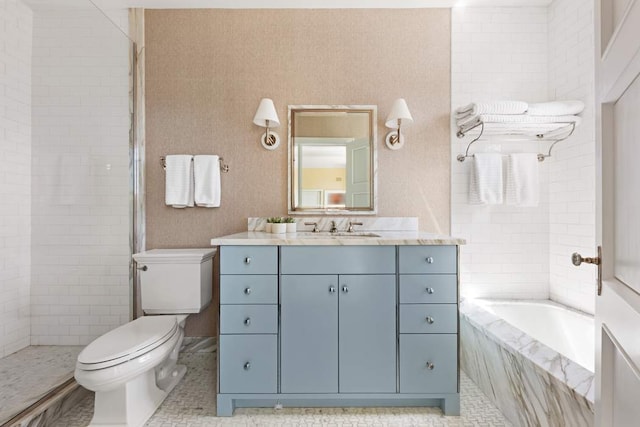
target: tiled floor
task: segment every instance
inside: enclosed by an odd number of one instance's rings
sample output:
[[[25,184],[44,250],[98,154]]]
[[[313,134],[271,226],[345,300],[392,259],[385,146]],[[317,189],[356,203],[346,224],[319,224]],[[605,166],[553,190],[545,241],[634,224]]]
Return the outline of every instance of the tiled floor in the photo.
[[[197,427],[220,426],[354,426],[436,426],[440,427],[451,426],[479,427],[510,426],[498,411],[469,379],[462,373],[461,408],[461,417],[445,417],[438,408],[322,408],[306,409],[286,408],[281,410],[267,409],[237,409],[233,417],[217,418],[215,414],[215,353],[183,353],[180,361],[188,367],[187,375],[166,400],[146,425],[151,427]],[[55,423],[53,427],[65,427],[86,426],[91,419],[93,401],[91,396],[83,401]]]
[[[30,346],[8,356],[0,359],[0,424],[36,401],[51,389],[61,384],[72,376],[78,354],[82,350],[83,346]]]

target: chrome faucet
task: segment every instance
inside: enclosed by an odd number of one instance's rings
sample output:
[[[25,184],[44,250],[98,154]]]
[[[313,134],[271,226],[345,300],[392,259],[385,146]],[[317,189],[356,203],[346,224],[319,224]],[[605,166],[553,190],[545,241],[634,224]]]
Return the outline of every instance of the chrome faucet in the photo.
[[[336,223],[335,221],[331,221],[331,224],[330,233],[336,233],[338,231],[337,228]]]
[[[353,226],[361,226],[364,224],[361,222],[349,222],[349,226],[348,227],[347,232],[354,232],[354,230]]]
[[[317,226],[317,222],[305,222],[304,224],[308,226],[313,225],[313,227],[312,232],[317,233],[320,231]]]

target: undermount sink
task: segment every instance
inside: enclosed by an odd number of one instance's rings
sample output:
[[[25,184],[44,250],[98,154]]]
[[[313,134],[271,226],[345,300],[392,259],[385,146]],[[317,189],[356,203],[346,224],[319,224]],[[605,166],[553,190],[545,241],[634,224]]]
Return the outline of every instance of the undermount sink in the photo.
[[[382,237],[378,234],[367,232],[337,232],[333,233],[327,232],[298,232],[296,237],[313,238],[350,238],[365,238],[370,237],[368,238]]]

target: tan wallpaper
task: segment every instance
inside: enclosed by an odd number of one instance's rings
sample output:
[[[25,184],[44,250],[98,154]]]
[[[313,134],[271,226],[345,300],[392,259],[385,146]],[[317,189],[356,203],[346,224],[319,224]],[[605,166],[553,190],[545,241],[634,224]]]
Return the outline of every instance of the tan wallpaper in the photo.
[[[449,233],[450,195],[449,113],[450,109],[450,9],[230,10],[147,10],[145,14],[146,76],[146,215],[147,248],[208,247],[210,238],[246,230],[246,217],[287,215],[287,106],[298,104],[372,104],[378,106],[378,191],[380,216],[418,216],[421,230],[442,233]],[[220,208],[173,209],[164,205],[164,174],[159,160],[164,154],[220,154],[230,166],[230,172],[222,175],[222,204]],[[403,150],[391,151],[384,146],[384,120],[394,100],[401,97],[406,99],[415,122],[403,132],[407,139]],[[274,100],[282,124],[278,129],[283,143],[275,152],[261,148],[259,139],[264,129],[251,123],[259,102],[264,96]],[[191,335],[210,335],[215,331],[215,313],[210,310],[189,320],[187,333]]]

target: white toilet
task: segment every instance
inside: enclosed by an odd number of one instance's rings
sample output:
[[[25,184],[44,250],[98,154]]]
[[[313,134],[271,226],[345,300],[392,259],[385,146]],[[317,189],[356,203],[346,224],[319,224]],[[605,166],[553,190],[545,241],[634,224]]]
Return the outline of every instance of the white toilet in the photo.
[[[177,364],[178,353],[184,336],[184,323],[189,313],[200,313],[212,300],[213,257],[216,249],[204,249],[157,249],[133,255],[140,273],[141,295],[141,306],[146,315],[102,335],[92,342],[79,354],[75,371],[75,378],[80,385],[95,392],[94,415],[89,426],[136,427],[143,425],[182,378],[187,368]]]

